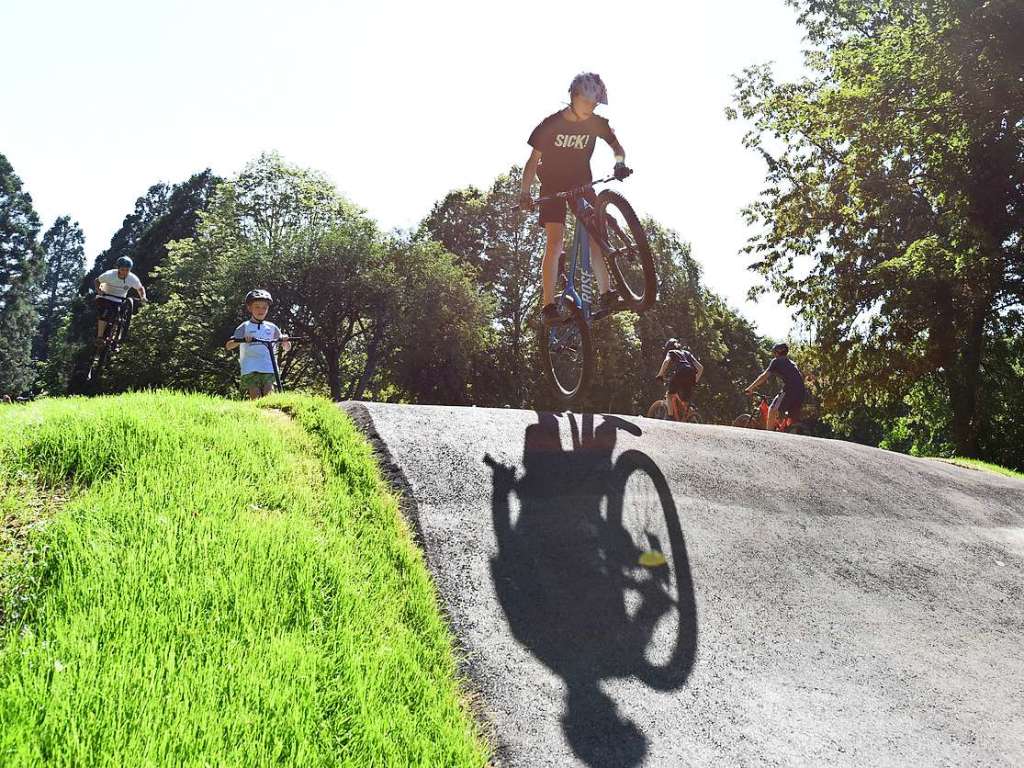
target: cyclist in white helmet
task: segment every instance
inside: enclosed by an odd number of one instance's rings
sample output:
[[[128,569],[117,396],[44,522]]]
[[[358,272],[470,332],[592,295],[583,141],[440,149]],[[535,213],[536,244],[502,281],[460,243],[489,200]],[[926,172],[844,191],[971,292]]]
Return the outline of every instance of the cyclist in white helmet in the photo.
[[[132,272],[134,264],[132,259],[126,256],[117,258],[115,267],[104,272],[94,279],[93,284],[96,296],[95,303],[98,315],[96,345],[102,345],[107,324],[116,318],[122,302],[126,301],[130,290],[134,289],[144,303],[147,299],[146,291],[138,276]],[[127,325],[123,332],[122,340],[127,340]]]
[[[250,319],[237,327],[233,335],[225,344],[226,349],[231,350],[241,347],[240,355],[241,385],[249,399],[256,399],[273,393],[275,380],[274,365],[270,355],[276,354],[268,346],[257,341],[281,341],[281,348],[287,352],[291,346],[276,324],[265,320],[273,303],[272,295],[264,289],[253,289],[245,297],[245,305],[250,314]]]
[[[606,87],[599,75],[590,72],[578,74],[569,87],[570,101],[569,106],[544,119],[532,132],[528,141],[533,149],[522,174],[521,203],[524,210],[532,209],[530,190],[536,176],[540,176],[542,197],[573,188],[592,181],[590,161],[598,136],[611,146],[615,155],[615,176],[624,179],[630,172],[625,165],[625,152],[606,119],[594,113],[595,106],[608,103]],[[562,248],[567,206],[562,199],[543,202],[539,205],[539,222],[546,230],[546,247],[542,265],[543,295],[543,319],[548,325],[558,321],[558,313],[554,303],[559,255]],[[591,238],[591,262],[598,285],[601,309],[611,309],[619,300],[616,292],[610,289],[609,276],[597,243]],[[596,197],[591,189],[585,196],[592,204],[596,204]]]

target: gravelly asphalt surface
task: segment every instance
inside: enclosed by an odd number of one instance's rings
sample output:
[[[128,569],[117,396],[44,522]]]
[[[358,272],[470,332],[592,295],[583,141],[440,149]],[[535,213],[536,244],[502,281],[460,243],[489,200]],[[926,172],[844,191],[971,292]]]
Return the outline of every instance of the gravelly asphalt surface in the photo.
[[[466,655],[465,671],[480,694],[502,766],[863,765],[1024,766],[1024,482],[846,443],[709,426],[679,425],[642,419],[467,408],[348,403],[343,406],[375,440],[390,478],[404,492],[445,609]],[[637,559],[650,550],[664,553],[666,565],[643,568]]]

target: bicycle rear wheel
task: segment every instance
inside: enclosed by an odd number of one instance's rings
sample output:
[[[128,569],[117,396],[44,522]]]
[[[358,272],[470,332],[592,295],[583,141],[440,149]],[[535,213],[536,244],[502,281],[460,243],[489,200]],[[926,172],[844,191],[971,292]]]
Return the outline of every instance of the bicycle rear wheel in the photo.
[[[610,190],[603,190],[598,196],[598,221],[603,222],[605,239],[612,250],[606,255],[611,274],[627,307],[638,313],[644,312],[655,304],[657,289],[657,279],[653,260],[646,234],[630,204],[620,195]]]
[[[566,402],[573,401],[589,384],[593,370],[593,358],[592,343],[589,326],[578,312],[574,312],[571,321],[546,329],[542,346],[542,353],[547,374],[560,398]]]

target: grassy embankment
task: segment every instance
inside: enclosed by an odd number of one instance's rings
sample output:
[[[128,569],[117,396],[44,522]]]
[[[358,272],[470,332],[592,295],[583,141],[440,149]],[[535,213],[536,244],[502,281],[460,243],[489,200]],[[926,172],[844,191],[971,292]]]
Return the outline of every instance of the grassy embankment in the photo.
[[[339,411],[324,401],[286,395],[256,406],[201,397],[162,393],[0,407],[0,516],[0,764],[5,766],[206,765],[484,766],[488,756],[458,686],[451,639],[439,615],[424,564],[376,470],[368,447]]]
[[[1014,478],[1024,480],[1024,473],[995,464],[976,459],[955,457],[941,460],[961,466],[974,469],[984,470]]]

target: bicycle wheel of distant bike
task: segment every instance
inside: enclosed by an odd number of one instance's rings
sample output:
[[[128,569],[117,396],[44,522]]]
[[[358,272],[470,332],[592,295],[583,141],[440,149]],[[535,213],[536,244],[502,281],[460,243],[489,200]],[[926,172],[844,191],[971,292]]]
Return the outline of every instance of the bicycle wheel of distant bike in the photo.
[[[593,372],[593,359],[592,342],[589,327],[580,313],[574,311],[571,319],[561,324],[546,329],[542,346],[542,354],[546,371],[559,397],[566,402],[571,401],[588,386]]]
[[[650,686],[660,690],[673,689],[684,683],[692,666],[695,654],[696,624],[694,588],[679,512],[665,477],[652,459],[641,451],[627,450],[615,461],[607,493],[607,563],[620,573],[623,581],[626,614],[631,624],[630,672]]]
[[[650,406],[647,413],[648,418],[665,420],[671,417],[670,409],[664,399],[659,399]]]
[[[646,234],[636,214],[627,200],[617,193],[606,189],[599,193],[597,200],[598,220],[604,223],[604,233],[611,250],[607,255],[607,262],[622,299],[628,308],[638,313],[644,312],[655,304],[657,289],[657,279],[652,255]]]

